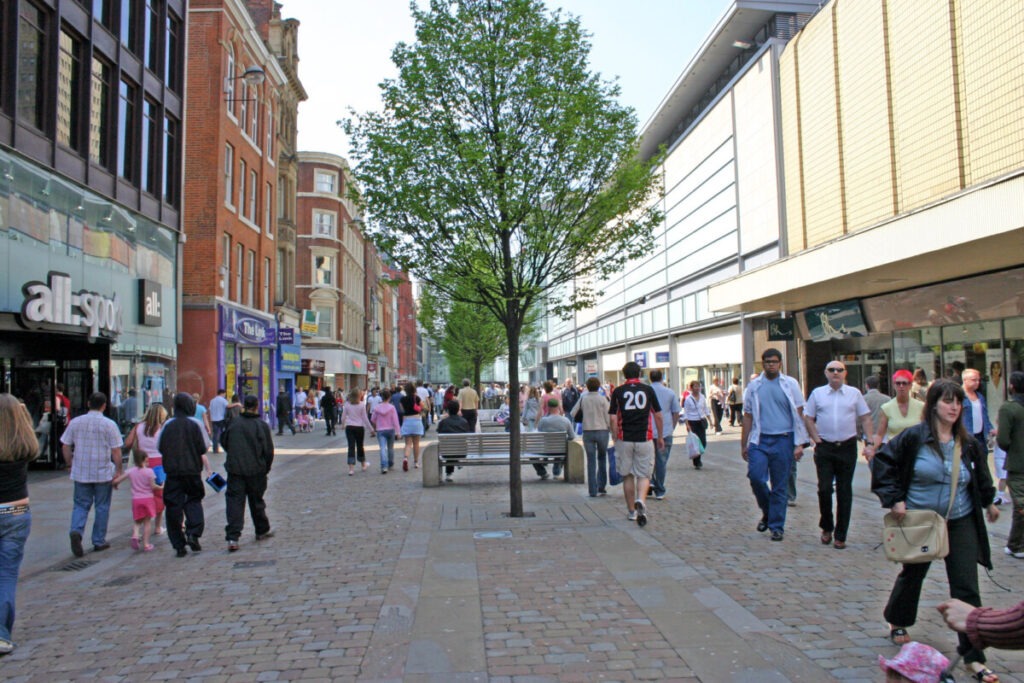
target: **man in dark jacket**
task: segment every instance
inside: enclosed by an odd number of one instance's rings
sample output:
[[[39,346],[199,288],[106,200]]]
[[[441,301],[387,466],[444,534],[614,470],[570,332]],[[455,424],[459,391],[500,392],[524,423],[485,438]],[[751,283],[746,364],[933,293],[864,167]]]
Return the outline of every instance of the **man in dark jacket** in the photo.
[[[202,549],[199,541],[204,529],[204,516],[202,500],[205,495],[201,474],[210,475],[210,466],[206,454],[207,448],[200,425],[190,418],[195,414],[195,405],[191,395],[179,392],[174,398],[174,417],[165,421],[158,443],[158,448],[163,458],[163,466],[167,477],[164,487],[164,500],[166,508],[166,522],[168,538],[175,550],[177,557],[186,557],[186,544],[196,553]]]
[[[290,393],[282,386],[279,394],[276,400],[276,415],[278,423],[278,429],[277,434],[282,435],[284,426],[288,426],[294,436],[296,432],[293,420],[293,402]]]
[[[321,397],[320,406],[326,425],[326,435],[330,436],[335,435],[336,415],[336,399],[331,387],[327,386],[324,391],[324,395]]]
[[[457,401],[453,400],[448,402],[445,407],[448,416],[439,422],[437,428],[438,434],[467,433],[471,433],[472,431],[467,420],[459,415],[459,405]],[[449,482],[453,481],[452,476],[455,470],[454,466],[450,465],[446,467],[446,481]]]
[[[239,419],[234,421],[220,440],[226,452],[225,468],[228,478],[225,496],[227,525],[225,529],[229,552],[238,551],[238,543],[244,523],[244,510],[247,499],[258,542],[273,536],[270,526],[263,497],[266,491],[268,476],[274,457],[274,444],[269,426],[258,416],[258,397],[249,394],[244,400],[244,410]]]

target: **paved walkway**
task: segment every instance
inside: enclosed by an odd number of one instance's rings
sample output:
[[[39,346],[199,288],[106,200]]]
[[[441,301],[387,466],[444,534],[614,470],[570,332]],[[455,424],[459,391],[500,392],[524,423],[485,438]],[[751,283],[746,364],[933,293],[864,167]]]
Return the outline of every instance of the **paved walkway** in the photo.
[[[277,681],[624,681],[654,679],[712,682],[878,681],[877,654],[893,655],[880,613],[896,571],[875,548],[882,511],[867,490],[866,467],[859,471],[849,549],[839,552],[818,542],[813,464],[801,465],[798,507],[791,509],[785,542],[773,543],[753,529],[758,517],[738,452],[738,429],[713,439],[702,472],[691,469],[678,444],[669,468],[669,498],[650,503],[651,521],[644,530],[628,522],[619,487],[607,498],[589,499],[585,487],[538,480],[529,468],[523,470],[526,519],[507,519],[508,488],[501,468],[467,468],[456,473],[456,483],[423,490],[419,471],[379,474],[376,466],[349,478],[340,452],[345,437],[326,438],[322,433],[280,437],[268,502],[276,538],[256,544],[248,520],[240,552],[227,554],[223,540],[223,497],[212,493],[206,499],[205,551],[177,560],[163,536],[155,553],[131,552],[128,491],[117,492],[110,537],[115,548],[73,564],[67,541],[71,488],[63,474],[37,472],[30,483],[35,523],[20,584],[15,654],[0,660],[0,679],[12,681],[104,680]],[[993,529],[997,581],[1015,591],[1007,595],[982,575],[983,600],[990,604],[1016,602],[1024,593],[1024,564],[999,553],[1008,523],[1007,514]],[[927,583],[914,636],[950,654],[956,643],[932,607],[944,598],[945,580],[939,569]],[[991,651],[990,663],[1007,682],[1024,681],[1024,655]]]

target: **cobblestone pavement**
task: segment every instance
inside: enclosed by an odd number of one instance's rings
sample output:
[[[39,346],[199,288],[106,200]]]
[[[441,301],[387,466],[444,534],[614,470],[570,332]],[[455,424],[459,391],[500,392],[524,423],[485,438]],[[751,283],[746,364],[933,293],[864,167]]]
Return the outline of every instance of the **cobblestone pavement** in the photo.
[[[738,449],[737,429],[712,439],[702,472],[693,470],[677,445],[669,467],[668,498],[649,504],[651,521],[643,530],[628,522],[619,487],[606,498],[589,499],[585,487],[537,479],[530,468],[523,469],[525,509],[534,516],[509,520],[507,475],[502,468],[466,468],[440,489],[422,489],[420,471],[378,473],[376,447],[368,448],[369,470],[349,477],[343,458],[344,437],[327,438],[321,433],[281,437],[267,501],[276,537],[256,544],[248,519],[240,552],[226,553],[222,496],[207,495],[204,551],[177,560],[163,536],[152,554],[130,551],[128,490],[116,492],[108,552],[88,554],[73,572],[67,536],[71,489],[64,476],[34,472],[30,485],[35,523],[19,588],[16,653],[0,660],[0,679],[8,681],[179,681],[633,681],[878,681],[877,654],[894,655],[880,612],[897,571],[875,547],[882,511],[867,489],[866,467],[859,472],[848,550],[840,551],[819,544],[813,465],[801,465],[798,506],[791,509],[784,542],[773,543],[753,529],[758,517]],[[1024,596],[1024,564],[1000,553],[1008,523],[1007,514],[992,528],[996,580],[1014,591],[1006,594],[981,573],[985,604],[1012,603]],[[951,654],[956,643],[934,609],[947,587],[940,567],[928,579],[913,637]],[[992,650],[988,662],[1007,682],[1024,681],[1024,656]]]

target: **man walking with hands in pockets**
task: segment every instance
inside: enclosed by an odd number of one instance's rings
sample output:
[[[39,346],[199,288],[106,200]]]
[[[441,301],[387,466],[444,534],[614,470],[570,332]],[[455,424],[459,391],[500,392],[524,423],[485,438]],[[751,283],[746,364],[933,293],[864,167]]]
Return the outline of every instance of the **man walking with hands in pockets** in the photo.
[[[627,362],[622,371],[626,379],[625,383],[615,388],[612,394],[609,411],[612,431],[616,442],[616,459],[618,470],[623,477],[623,488],[630,520],[635,520],[642,528],[648,521],[646,501],[654,463],[655,447],[659,450],[664,449],[664,442],[661,436],[666,431],[663,425],[655,426],[655,422],[661,420],[661,406],[654,388],[640,382],[641,367],[635,362]]]

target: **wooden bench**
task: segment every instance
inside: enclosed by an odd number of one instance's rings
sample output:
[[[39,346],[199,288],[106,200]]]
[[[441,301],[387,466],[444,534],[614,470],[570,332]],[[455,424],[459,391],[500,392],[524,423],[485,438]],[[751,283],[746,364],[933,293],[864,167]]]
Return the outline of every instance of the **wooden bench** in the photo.
[[[438,441],[430,443],[425,447],[422,459],[424,487],[435,487],[440,485],[444,467],[450,465],[463,467],[501,465],[508,466],[510,459],[510,434],[500,433],[438,434]],[[547,465],[562,464],[565,482],[580,484],[585,482],[585,460],[583,447],[578,440],[568,441],[565,433],[529,432],[520,435],[520,461],[522,465],[542,464]]]

